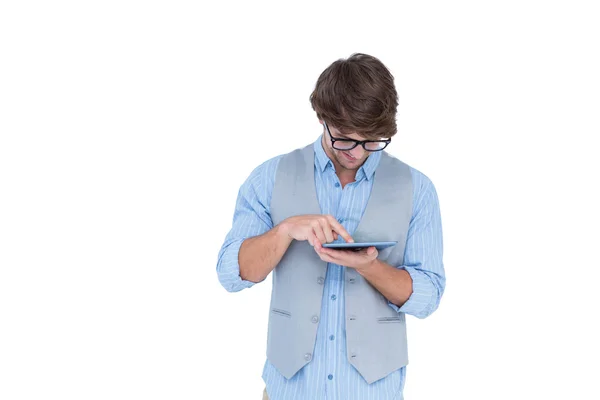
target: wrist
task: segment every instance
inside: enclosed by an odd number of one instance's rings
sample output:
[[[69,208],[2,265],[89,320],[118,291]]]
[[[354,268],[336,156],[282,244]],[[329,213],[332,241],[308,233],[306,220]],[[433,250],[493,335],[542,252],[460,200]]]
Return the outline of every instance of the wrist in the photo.
[[[292,243],[293,239],[290,235],[290,230],[289,225],[285,220],[280,223],[281,224],[276,225],[274,229],[276,237],[277,237],[282,241],[288,243],[286,244]]]
[[[376,258],[372,260],[356,269],[359,274],[362,275],[371,271],[376,268],[379,261],[379,260],[380,259]]]

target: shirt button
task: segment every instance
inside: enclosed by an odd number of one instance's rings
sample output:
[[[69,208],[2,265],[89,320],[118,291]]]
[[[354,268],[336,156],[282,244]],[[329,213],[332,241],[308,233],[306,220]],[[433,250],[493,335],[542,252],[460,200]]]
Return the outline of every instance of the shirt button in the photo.
[[[333,375],[331,374],[329,374],[328,377],[329,380],[332,380],[333,379]]]
[[[329,339],[332,341],[335,339],[334,335],[330,335]]]
[[[311,359],[311,355],[310,353],[306,353],[304,357],[306,361],[309,361]]]
[[[317,281],[319,285],[320,284],[323,284],[324,282],[324,278],[322,277],[318,277]]]
[[[319,319],[318,316],[314,315],[316,316],[313,316],[311,320],[312,320],[313,323],[317,323]]]
[[[355,284],[355,279],[354,278],[350,278],[349,281],[349,283],[353,284],[354,282]]]
[[[335,187],[340,187],[340,183],[338,182],[336,182],[335,185]]]
[[[335,299],[337,298],[335,294],[331,296],[332,301],[333,300],[337,300]]]

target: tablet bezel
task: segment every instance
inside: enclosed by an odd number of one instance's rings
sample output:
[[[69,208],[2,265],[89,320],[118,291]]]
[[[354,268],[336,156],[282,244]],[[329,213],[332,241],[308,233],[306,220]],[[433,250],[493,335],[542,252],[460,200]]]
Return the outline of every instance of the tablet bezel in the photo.
[[[321,246],[324,248],[335,249],[339,249],[356,250],[365,249],[369,247],[374,247],[378,250],[380,250],[391,247],[397,244],[397,241],[380,241],[376,242],[357,242],[359,243],[350,242],[326,243]]]

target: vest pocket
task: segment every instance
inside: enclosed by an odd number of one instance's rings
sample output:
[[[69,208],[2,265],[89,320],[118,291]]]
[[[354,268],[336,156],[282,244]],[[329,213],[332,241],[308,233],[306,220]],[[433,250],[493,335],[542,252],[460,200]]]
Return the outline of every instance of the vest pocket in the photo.
[[[378,323],[396,323],[401,322],[401,318],[398,316],[394,316],[390,317],[381,317],[377,319]]]
[[[291,317],[291,313],[287,311],[279,309],[277,309],[273,308],[272,311],[274,314],[290,318]]]

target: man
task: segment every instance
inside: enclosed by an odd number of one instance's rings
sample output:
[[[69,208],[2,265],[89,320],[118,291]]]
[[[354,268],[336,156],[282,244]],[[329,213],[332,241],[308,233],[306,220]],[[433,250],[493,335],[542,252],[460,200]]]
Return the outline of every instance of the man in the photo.
[[[322,135],[312,144],[284,155],[274,157],[254,169],[239,191],[232,227],[219,253],[217,269],[220,282],[230,292],[240,291],[264,280],[273,271],[273,281],[267,343],[267,357],[262,376],[266,386],[263,398],[272,400],[319,399],[353,400],[366,399],[402,399],[408,362],[405,313],[424,319],[438,308],[445,286],[445,276],[442,258],[442,232],[438,198],[433,184],[427,177],[384,151],[397,131],[396,122],[397,95],[392,74],[376,57],[354,53],[350,58],[335,61],[319,77],[310,100],[323,129]],[[371,247],[358,251],[324,248],[326,242],[398,241],[395,246],[381,250]]]

